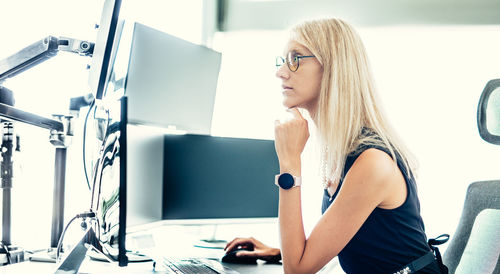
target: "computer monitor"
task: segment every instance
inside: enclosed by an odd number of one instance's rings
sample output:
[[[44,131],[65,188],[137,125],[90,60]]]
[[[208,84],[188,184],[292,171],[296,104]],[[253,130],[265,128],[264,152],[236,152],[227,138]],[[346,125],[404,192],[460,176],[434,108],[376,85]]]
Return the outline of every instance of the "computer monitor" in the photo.
[[[164,139],[163,188],[162,219],[168,221],[212,223],[216,224],[222,221],[240,222],[246,219],[265,218],[272,219],[278,217],[278,192],[274,183],[274,176],[279,173],[279,164],[274,145],[274,141],[253,139],[220,137],[200,135],[165,135]]]
[[[103,108],[107,115],[106,128],[99,155],[94,168],[92,183],[91,210],[96,213],[97,226],[94,229],[100,246],[102,246],[103,252],[111,258],[118,261],[120,266],[125,266],[128,262],[125,246],[126,224],[127,173],[126,169],[127,165],[127,98],[123,97],[116,101],[109,100]]]
[[[109,70],[111,66],[114,53],[116,49],[115,36],[117,33],[117,29],[119,25],[119,13],[121,5],[121,0],[105,0],[99,26],[91,62],[88,81],[90,87],[96,99],[101,99],[106,88],[106,85],[109,78]]]
[[[90,212],[79,213],[81,219],[90,217],[93,221],[79,241],[71,249],[57,267],[56,273],[76,273],[85,257],[91,245],[109,260],[118,261],[118,266],[126,266],[129,260],[126,254],[125,241],[126,237],[127,181],[126,175],[127,159],[127,98],[123,97],[118,100],[108,100],[106,105],[100,107],[106,113],[106,124],[103,138],[97,138],[101,143],[99,156],[93,170],[90,207]]]
[[[213,110],[221,60],[221,54],[209,48],[189,42],[179,38],[135,22],[133,29],[133,35],[130,50],[128,68],[124,86],[125,95],[129,98],[129,123],[167,128],[174,128],[188,133],[201,134],[210,134]]]
[[[128,184],[127,199],[127,224],[132,231],[149,226],[177,224],[186,225],[237,223],[274,222],[277,216],[278,200],[278,193],[274,184],[274,176],[279,173],[279,165],[272,140],[221,137],[202,135],[172,135],[145,129],[132,125],[127,125],[128,158],[127,173]]]
[[[156,205],[158,214],[142,214],[138,208],[142,208],[141,200],[150,201],[149,194],[157,192],[156,186],[162,188],[163,134],[137,125],[153,125],[166,127],[172,125],[196,132],[208,133],[211,126],[211,120],[217,80],[220,64],[220,54],[199,45],[195,45],[139,24],[134,24],[130,41],[130,29],[125,26],[122,31],[118,27],[113,46],[115,54],[111,54],[110,66],[107,72],[105,89],[98,103],[105,114],[97,117],[95,121],[105,128],[104,134],[97,134],[96,141],[104,140],[94,173],[92,210],[96,212],[99,225],[95,229],[98,240],[103,247],[104,252],[124,266],[128,260],[125,251],[125,230],[127,226],[147,223],[161,219],[161,196]],[[169,60],[175,63],[175,58],[189,61],[187,67],[169,70],[170,63],[154,63],[159,60]],[[200,80],[196,87],[183,77],[189,67],[195,70],[189,72]],[[165,48],[177,48],[182,52],[175,55],[165,53]],[[201,69],[192,66],[193,58],[199,58],[203,64]],[[116,107],[117,97],[127,101],[127,106]],[[174,116],[180,113],[198,113],[189,117]],[[139,200],[126,201],[131,197],[138,196]],[[179,101],[172,100],[169,96],[183,99]],[[181,89],[181,82],[186,85],[186,89]],[[127,74],[122,74],[125,65]],[[165,104],[158,104],[160,100]],[[191,100],[195,98],[202,101]]]

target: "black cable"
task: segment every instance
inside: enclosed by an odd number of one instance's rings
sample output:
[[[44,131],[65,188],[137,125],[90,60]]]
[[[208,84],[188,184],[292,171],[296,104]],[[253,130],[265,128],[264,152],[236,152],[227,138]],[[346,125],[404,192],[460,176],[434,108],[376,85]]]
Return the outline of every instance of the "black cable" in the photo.
[[[85,122],[84,120],[83,137],[83,162],[84,172],[86,180],[89,190],[91,190],[90,182],[87,171],[86,160],[86,130],[87,126],[88,118],[92,109],[95,105],[95,101],[93,101],[89,107],[89,109],[86,115]]]
[[[100,156],[98,158],[94,168],[94,175],[93,182],[91,190],[91,199],[90,208],[97,211],[99,207],[99,202],[96,206],[96,208],[93,208],[94,202],[94,198],[96,194],[96,186],[97,178],[99,175],[99,185],[98,183],[99,190],[97,193],[97,201],[100,201],[101,177],[102,179],[102,169],[100,174],[98,174],[100,165],[101,165],[101,156],[104,157],[103,153],[107,139],[108,133],[110,127],[109,122],[110,124],[110,114],[109,110],[106,110],[107,118],[106,127],[104,131],[104,137],[102,141],[100,146],[99,151]],[[95,114],[96,114],[97,106],[94,110],[94,119],[96,119]]]
[[[68,228],[72,222],[78,218],[88,218],[95,219],[95,213],[93,212],[87,212],[79,214],[78,214],[73,217],[68,223],[65,227],[59,239],[56,251],[56,262],[59,261],[60,252],[61,246],[62,248],[63,239]]]
[[[78,216],[74,216],[65,227],[59,239],[58,244],[56,250],[56,262],[60,261],[59,260],[60,250],[63,240],[65,234],[67,229],[72,222],[76,219],[78,218]]]

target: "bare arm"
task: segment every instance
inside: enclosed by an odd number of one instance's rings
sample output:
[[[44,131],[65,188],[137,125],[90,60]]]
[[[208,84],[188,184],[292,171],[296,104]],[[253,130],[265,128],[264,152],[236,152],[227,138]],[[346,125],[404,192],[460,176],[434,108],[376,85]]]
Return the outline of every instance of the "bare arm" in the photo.
[[[318,271],[341,251],[353,237],[373,210],[378,206],[382,205],[401,196],[400,192],[390,190],[396,185],[404,184],[404,179],[393,160],[384,152],[375,149],[371,149],[362,153],[351,168],[347,175],[335,201],[321,218],[311,233],[310,237],[306,240],[303,232],[302,215],[296,212],[298,206],[300,210],[300,198],[295,193],[280,189],[280,228],[284,268],[286,273],[309,273]]]
[[[306,239],[303,227],[300,199],[300,188],[293,188],[289,190],[280,189],[279,216],[281,243],[281,247],[284,269],[286,273],[310,273],[317,272],[342,250],[356,233],[374,209],[378,206],[389,204],[394,201],[399,201],[402,195],[406,196],[406,193],[401,193],[400,186],[405,184],[404,179],[395,162],[384,152],[374,149],[368,149],[360,155],[351,168],[345,178],[341,189],[334,202],[322,217],[311,233],[310,237]],[[280,153],[278,149],[286,150],[280,142],[287,142],[287,138],[276,131],[277,150],[282,172],[287,171],[296,176],[300,176],[300,159],[297,166],[297,155],[292,153]]]

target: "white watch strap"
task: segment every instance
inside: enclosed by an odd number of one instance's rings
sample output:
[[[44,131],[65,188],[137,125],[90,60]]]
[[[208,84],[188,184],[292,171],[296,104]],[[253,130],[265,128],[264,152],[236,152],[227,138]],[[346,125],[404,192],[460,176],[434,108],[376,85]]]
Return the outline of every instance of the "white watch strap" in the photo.
[[[300,177],[299,177],[292,175],[292,176],[294,180],[294,185],[291,187],[296,187],[301,186],[302,182],[302,178]],[[279,177],[283,174],[279,174],[275,176],[275,185],[279,187],[280,187],[278,181]]]
[[[301,186],[302,182],[302,178],[300,177],[294,176],[292,175],[294,179],[295,182],[293,187],[296,187]]]

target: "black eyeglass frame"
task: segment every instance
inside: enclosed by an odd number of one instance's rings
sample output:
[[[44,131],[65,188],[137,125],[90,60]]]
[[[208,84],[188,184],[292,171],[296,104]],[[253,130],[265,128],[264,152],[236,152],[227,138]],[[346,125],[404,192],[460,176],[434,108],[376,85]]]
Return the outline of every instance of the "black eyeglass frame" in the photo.
[[[304,58],[308,58],[317,57],[313,55],[301,56],[296,56],[292,57],[297,60],[296,61],[297,64],[295,69],[293,69],[294,65],[290,62],[292,62],[291,57],[292,52],[289,52],[287,57],[286,59],[281,56],[277,56],[276,59],[276,66],[277,68],[281,67],[285,62],[290,70],[290,71],[295,72],[297,71],[300,65],[300,59]]]

